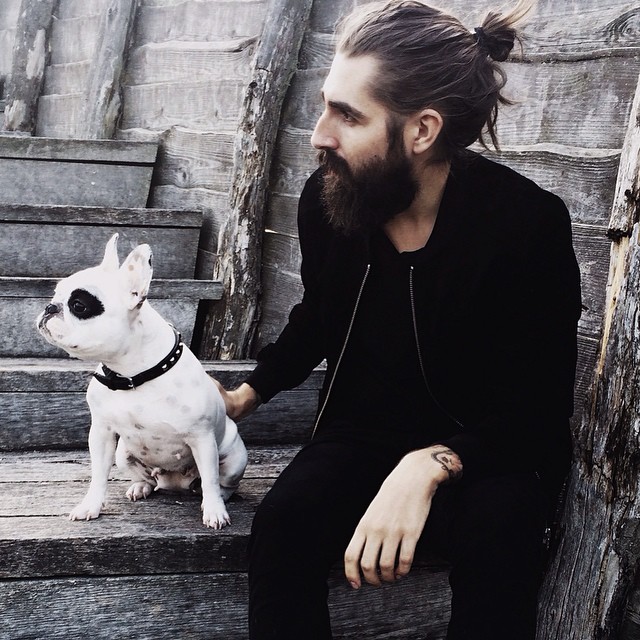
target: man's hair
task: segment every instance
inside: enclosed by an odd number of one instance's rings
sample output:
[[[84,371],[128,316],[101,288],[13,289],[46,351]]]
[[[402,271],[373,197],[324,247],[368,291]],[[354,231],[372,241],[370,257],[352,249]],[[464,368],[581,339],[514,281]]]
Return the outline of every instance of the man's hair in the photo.
[[[338,29],[337,51],[349,56],[373,55],[379,63],[379,70],[371,86],[372,95],[394,113],[405,116],[431,106],[443,116],[444,125],[438,141],[440,153],[447,158],[457,154],[478,140],[486,147],[482,134],[485,127],[494,147],[498,148],[496,125],[499,104],[511,104],[501,93],[506,81],[506,74],[499,63],[507,59],[516,41],[520,40],[515,24],[527,14],[536,0],[520,0],[510,13],[489,12],[482,25],[472,33],[457,18],[417,0],[385,0],[362,5],[340,22]]]

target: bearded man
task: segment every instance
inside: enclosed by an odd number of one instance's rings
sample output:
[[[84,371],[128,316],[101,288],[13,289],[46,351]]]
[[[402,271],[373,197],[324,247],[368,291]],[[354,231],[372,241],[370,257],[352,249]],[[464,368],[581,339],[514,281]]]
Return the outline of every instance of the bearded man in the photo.
[[[580,287],[568,212],[561,200],[515,172],[467,150],[485,132],[496,142],[495,123],[505,77],[497,62],[506,59],[517,35],[514,25],[531,6],[521,1],[509,15],[491,14],[473,34],[455,18],[415,0],[396,0],[360,6],[341,26],[336,55],[322,90],[324,109],[310,141],[320,153],[320,167],[309,179],[300,198],[298,218],[304,294],[277,341],[260,352],[256,369],[239,389],[225,393],[229,415],[239,419],[281,390],[296,387],[326,358],[327,369],[312,438],[277,480],[255,515],[250,546],[250,633],[253,640],[310,640],[331,638],[326,582],[331,566],[343,558],[347,580],[354,589],[405,578],[419,546],[451,562],[452,611],[448,640],[532,640],[535,636],[536,600],[541,570],[542,541],[548,510],[568,469],[572,449],[568,421],[572,413]]]

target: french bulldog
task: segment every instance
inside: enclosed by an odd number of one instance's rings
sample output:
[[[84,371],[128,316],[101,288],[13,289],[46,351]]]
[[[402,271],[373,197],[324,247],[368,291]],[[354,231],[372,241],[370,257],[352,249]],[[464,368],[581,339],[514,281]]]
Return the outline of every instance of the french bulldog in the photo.
[[[77,272],[58,283],[51,301],[36,320],[38,330],[47,341],[79,359],[100,362],[86,391],[91,418],[89,441],[91,464],[91,481],[86,497],[69,513],[70,520],[90,520],[98,517],[104,502],[109,474],[114,461],[135,480],[125,495],[132,501],[148,497],[155,489],[184,490],[201,483],[203,524],[218,530],[231,522],[224,503],[238,487],[247,463],[247,452],[235,424],[226,414],[224,402],[216,385],[174,329],[150,304],[147,297],[152,277],[152,251],[147,243],[136,246],[120,267],[117,250],[118,233],[108,241],[101,265]]]

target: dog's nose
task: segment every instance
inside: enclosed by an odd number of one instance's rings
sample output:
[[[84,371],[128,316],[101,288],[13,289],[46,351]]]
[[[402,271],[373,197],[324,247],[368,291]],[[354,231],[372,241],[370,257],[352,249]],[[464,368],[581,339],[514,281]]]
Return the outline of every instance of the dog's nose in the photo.
[[[45,315],[49,316],[54,315],[60,312],[61,308],[61,306],[57,304],[51,303],[45,307]]]

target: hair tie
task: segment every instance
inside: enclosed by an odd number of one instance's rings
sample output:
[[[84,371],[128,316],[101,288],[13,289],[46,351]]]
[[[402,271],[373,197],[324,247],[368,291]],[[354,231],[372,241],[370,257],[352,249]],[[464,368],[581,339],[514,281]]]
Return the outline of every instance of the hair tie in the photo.
[[[484,29],[481,27],[476,27],[474,30],[474,38],[476,43],[482,48],[486,49],[487,42],[486,41],[486,35]]]

